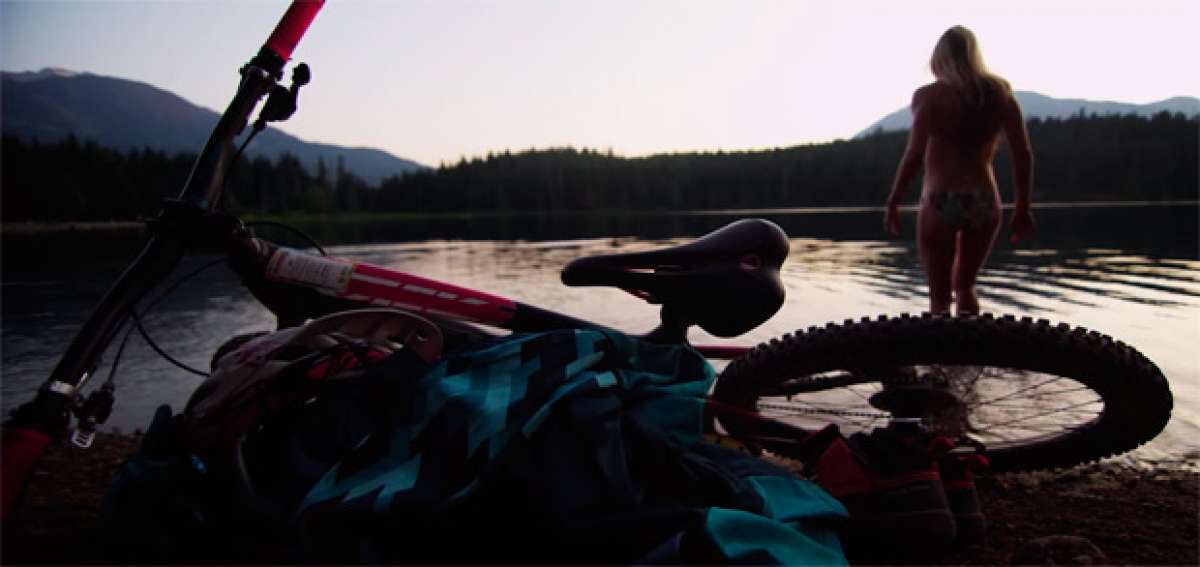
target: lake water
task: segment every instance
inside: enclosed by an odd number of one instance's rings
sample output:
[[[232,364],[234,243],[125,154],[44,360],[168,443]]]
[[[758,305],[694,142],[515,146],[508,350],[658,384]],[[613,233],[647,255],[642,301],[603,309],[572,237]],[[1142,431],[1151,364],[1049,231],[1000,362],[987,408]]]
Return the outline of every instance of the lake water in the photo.
[[[783,269],[789,298],[780,312],[766,324],[735,340],[715,340],[696,332],[695,342],[751,344],[811,325],[881,314],[917,313],[926,309],[926,289],[912,240],[914,219],[909,214],[904,239],[886,239],[879,211],[768,211],[625,216],[581,215],[464,218],[353,225],[331,223],[301,227],[323,242],[350,242],[328,248],[330,253],[463,285],[633,332],[647,331],[657,323],[657,310],[622,292],[608,289],[568,288],[559,283],[558,271],[569,261],[582,255],[632,251],[682,243],[743,216],[758,216],[778,222],[791,236],[792,253]],[[1038,232],[1030,242],[1013,248],[1003,235],[980,278],[979,290],[984,310],[1067,322],[1107,333],[1135,347],[1157,363],[1169,379],[1175,398],[1175,412],[1164,434],[1131,457],[1141,461],[1196,460],[1200,447],[1200,265],[1197,204],[1180,205],[1046,206],[1037,209]],[[2,402],[5,413],[27,399],[50,372],[67,343],[135,250],[124,248],[85,260],[46,250],[41,266],[5,266],[2,290]],[[272,328],[271,315],[248,295],[226,269],[218,266],[183,285],[146,318],[149,332],[165,350],[196,367],[205,368],[213,350],[231,334]],[[128,430],[144,426],[160,402],[180,408],[199,380],[157,357],[136,335],[124,353],[117,377],[117,406],[107,427]],[[188,258],[176,273],[182,274],[214,257]]]

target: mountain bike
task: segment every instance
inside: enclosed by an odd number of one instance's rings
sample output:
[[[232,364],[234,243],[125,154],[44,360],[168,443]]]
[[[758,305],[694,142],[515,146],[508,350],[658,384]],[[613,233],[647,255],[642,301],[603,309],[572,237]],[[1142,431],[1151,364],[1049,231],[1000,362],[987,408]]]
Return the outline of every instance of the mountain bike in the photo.
[[[706,424],[712,434],[731,438],[749,449],[790,456],[810,433],[832,422],[850,431],[865,431],[893,420],[917,420],[957,441],[959,451],[985,454],[995,472],[1071,466],[1126,452],[1154,438],[1169,421],[1173,396],[1159,367],[1132,347],[1098,332],[1042,320],[991,315],[948,317],[925,314],[865,318],[801,330],[751,348],[694,345],[705,358],[731,360],[719,375],[707,405]],[[584,329],[611,331],[602,325],[513,300],[387,268],[289,249],[258,237],[236,217],[220,210],[228,169],[241,153],[236,143],[263,97],[267,100],[241,148],[268,122],[286,119],[295,111],[298,89],[310,80],[306,65],[295,66],[290,87],[281,84],[286,63],[321,3],[298,1],[291,6],[260,52],[242,68],[239,87],[197,160],[177,200],[169,201],[150,226],[152,237],[85,322],[35,399],[22,406],[5,429],[5,510],[40,452],[73,414],[80,422],[73,439],[84,447],[115,401],[111,381],[83,396],[83,389],[125,324],[140,326],[141,302],[166,281],[187,251],[218,248],[256,297],[277,315],[280,329],[298,328],[309,320],[371,308],[368,317],[403,320],[392,327],[382,323],[365,331],[432,359],[445,348],[494,339],[508,332]],[[779,227],[765,220],[742,219],[685,245],[651,251],[580,258],[563,268],[565,285],[617,287],[661,308],[661,325],[640,338],[650,343],[688,345],[688,329],[697,326],[718,337],[738,337],[768,320],[783,305],[784,289],[778,270],[789,254],[788,238]]]

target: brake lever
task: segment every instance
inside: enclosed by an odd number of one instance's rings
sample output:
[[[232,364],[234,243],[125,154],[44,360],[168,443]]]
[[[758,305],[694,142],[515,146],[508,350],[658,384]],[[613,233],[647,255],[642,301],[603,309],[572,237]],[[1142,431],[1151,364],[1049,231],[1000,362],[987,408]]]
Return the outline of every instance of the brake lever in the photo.
[[[94,441],[97,427],[105,423],[111,414],[115,400],[113,383],[111,381],[105,383],[102,387],[91,393],[81,405],[76,408],[74,412],[78,420],[78,425],[71,437],[72,444],[83,449],[90,448]]]
[[[253,125],[254,131],[259,131],[265,128],[267,122],[285,121],[293,115],[298,107],[298,100],[299,88],[311,82],[311,72],[309,66],[305,63],[301,63],[293,68],[291,88],[285,88],[281,85],[277,84],[273,87],[257,119]]]

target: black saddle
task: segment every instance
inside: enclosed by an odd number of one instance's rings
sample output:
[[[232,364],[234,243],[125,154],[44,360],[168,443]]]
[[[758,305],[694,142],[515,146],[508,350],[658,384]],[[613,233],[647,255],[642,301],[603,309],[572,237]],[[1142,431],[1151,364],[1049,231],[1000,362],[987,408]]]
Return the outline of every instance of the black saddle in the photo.
[[[567,265],[561,275],[563,283],[570,286],[612,286],[622,288],[664,307],[664,324],[669,318],[681,325],[697,325],[715,336],[730,337],[742,334],[766,321],[779,310],[784,300],[785,292],[778,271],[789,251],[788,235],[775,223],[761,219],[744,219],[732,223],[684,245],[652,251],[580,258]]]

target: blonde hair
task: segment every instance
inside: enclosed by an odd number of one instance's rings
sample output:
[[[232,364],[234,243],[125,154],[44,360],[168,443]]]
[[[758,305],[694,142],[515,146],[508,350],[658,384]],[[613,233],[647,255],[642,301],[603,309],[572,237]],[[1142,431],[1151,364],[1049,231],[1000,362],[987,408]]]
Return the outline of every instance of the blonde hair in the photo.
[[[985,104],[990,94],[1008,93],[1011,86],[1006,81],[990,72],[984,63],[975,35],[968,28],[957,25],[948,29],[937,42],[930,59],[930,67],[935,78],[956,90],[968,101],[978,106]]]

